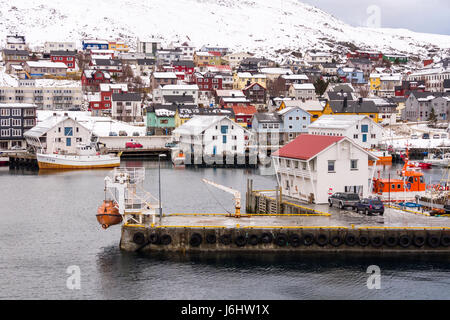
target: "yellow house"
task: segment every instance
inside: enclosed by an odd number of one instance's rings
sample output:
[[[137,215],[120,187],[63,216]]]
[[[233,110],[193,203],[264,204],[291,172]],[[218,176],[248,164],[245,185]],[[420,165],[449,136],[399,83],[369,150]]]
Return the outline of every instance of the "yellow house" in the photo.
[[[112,41],[108,43],[108,46],[109,50],[112,50],[120,52],[128,52],[129,50],[129,46],[123,42],[116,42]]]
[[[327,113],[326,108],[327,106],[324,101],[314,100],[309,100],[305,101],[299,100],[284,100],[280,105],[279,110],[281,110],[287,107],[299,107],[310,114],[311,114],[311,122],[314,122],[324,114],[331,114],[330,110]]]
[[[377,123],[381,122],[381,118],[379,116],[379,112],[377,107],[373,100],[369,100],[360,99],[356,100],[337,100],[327,101],[327,105],[325,106],[323,114],[346,115],[365,115],[372,119],[373,121]]]
[[[219,54],[207,52],[195,52],[193,58],[195,66],[200,67],[198,66],[217,65],[221,65],[222,63],[222,58]]]
[[[257,83],[265,88],[267,88],[267,79],[266,75],[262,74],[252,74],[248,72],[244,72],[242,73],[234,73],[233,76],[233,89],[236,90],[241,90],[251,83]]]
[[[381,74],[376,74],[370,74],[369,80],[370,90],[373,92],[377,91],[380,89],[381,83]]]

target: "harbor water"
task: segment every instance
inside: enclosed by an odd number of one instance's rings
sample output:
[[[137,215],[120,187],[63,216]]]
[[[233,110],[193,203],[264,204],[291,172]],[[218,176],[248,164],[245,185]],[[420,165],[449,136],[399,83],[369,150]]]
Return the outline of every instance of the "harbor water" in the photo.
[[[450,288],[450,258],[437,256],[383,257],[322,255],[312,254],[297,256],[275,255],[182,255],[178,254],[150,255],[121,252],[119,248],[120,226],[115,226],[103,231],[96,221],[96,211],[104,197],[104,178],[110,170],[40,172],[0,167],[0,176],[0,299],[447,299]],[[161,170],[163,210],[168,213],[187,213],[204,212],[219,213],[235,211],[232,196],[207,186],[200,180],[204,178],[238,189],[245,195],[247,179],[253,179],[255,188],[272,190],[276,184],[275,176],[260,175],[258,170],[238,169],[173,169],[170,163],[163,162]],[[158,163],[149,161],[128,161],[121,165],[131,167],[144,166],[146,170],[145,189],[158,196]],[[367,268],[372,265],[380,266],[381,273],[381,288],[369,290],[367,286]],[[77,266],[81,272],[81,288],[77,290],[68,289],[66,282],[70,276],[66,269],[71,266]],[[427,170],[427,180],[439,181],[443,173],[442,169]],[[374,217],[373,223],[382,223],[381,219],[394,217]],[[419,219],[449,219],[423,216]],[[395,173],[398,167],[385,169]],[[368,219],[355,216],[351,219]]]

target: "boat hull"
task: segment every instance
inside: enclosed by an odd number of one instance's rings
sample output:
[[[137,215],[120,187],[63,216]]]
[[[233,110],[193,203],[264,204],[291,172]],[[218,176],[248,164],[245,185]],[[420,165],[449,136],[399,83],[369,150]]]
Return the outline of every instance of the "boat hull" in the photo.
[[[120,157],[111,156],[107,155],[93,156],[76,156],[54,155],[37,154],[38,165],[40,169],[84,169],[107,168],[120,167]]]

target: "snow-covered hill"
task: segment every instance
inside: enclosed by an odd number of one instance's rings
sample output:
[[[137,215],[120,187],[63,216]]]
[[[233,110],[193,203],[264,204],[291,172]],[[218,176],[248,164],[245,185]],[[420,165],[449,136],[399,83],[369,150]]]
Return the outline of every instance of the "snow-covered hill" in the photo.
[[[393,51],[415,54],[426,55],[430,49],[450,49],[450,36],[417,33],[401,29],[374,29],[353,27],[314,7],[295,0],[109,0],[12,0],[0,2],[0,38],[4,40],[7,33],[17,33],[24,34],[31,45],[39,45],[46,41],[78,41],[86,37],[127,40],[133,45],[137,36],[141,38],[160,37],[168,42],[189,39],[197,46],[208,44],[213,45],[217,44],[256,52],[274,57],[276,50],[291,51],[303,51],[307,49],[330,50],[343,49],[337,43],[352,43],[360,48]]]

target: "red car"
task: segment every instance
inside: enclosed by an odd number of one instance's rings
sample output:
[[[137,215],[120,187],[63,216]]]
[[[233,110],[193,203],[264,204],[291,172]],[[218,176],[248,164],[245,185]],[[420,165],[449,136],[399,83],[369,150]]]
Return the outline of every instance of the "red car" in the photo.
[[[126,142],[126,146],[124,147],[129,148],[143,148],[143,145],[137,142]]]

